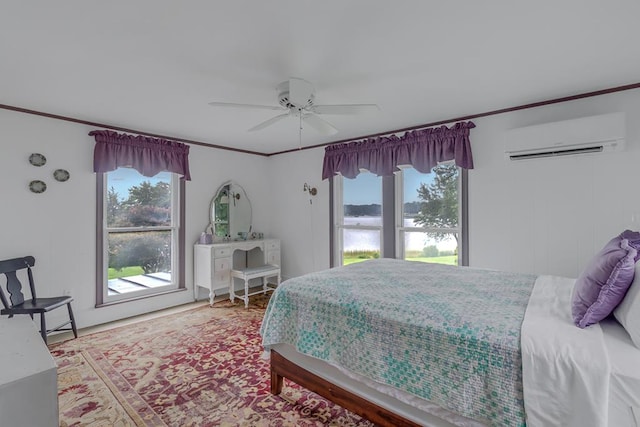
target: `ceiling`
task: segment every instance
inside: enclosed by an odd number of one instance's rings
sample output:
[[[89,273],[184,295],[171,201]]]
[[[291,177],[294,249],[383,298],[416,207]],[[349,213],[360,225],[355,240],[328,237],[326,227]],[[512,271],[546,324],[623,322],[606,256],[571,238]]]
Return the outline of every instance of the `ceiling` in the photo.
[[[400,0],[270,0],[186,1],[165,0],[107,1],[85,0],[39,1],[3,0],[0,17],[0,104],[159,135],[268,154],[400,129],[457,117],[639,82],[640,2],[611,0],[468,1]],[[304,78],[316,86],[316,104],[377,104],[381,111],[364,115],[322,116],[340,130],[330,137],[304,126],[300,137],[298,120],[290,117],[255,133],[247,130],[279,113],[275,111],[224,108],[207,105],[212,101],[277,105],[276,85],[292,77]]]

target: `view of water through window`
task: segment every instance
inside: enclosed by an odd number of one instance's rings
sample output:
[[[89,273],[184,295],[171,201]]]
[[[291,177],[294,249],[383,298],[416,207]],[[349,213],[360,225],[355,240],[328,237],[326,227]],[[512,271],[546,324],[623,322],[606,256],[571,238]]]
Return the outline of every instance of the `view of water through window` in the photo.
[[[403,170],[403,194],[402,225],[398,236],[404,244],[404,259],[452,264],[458,264],[458,236],[456,231],[424,231],[429,228],[448,229],[458,227],[458,168],[452,165],[439,165],[429,174],[423,174],[411,168]],[[354,179],[343,179],[343,205],[344,211],[342,235],[343,263],[346,264],[380,256],[382,224],[382,179],[370,173],[361,173]]]

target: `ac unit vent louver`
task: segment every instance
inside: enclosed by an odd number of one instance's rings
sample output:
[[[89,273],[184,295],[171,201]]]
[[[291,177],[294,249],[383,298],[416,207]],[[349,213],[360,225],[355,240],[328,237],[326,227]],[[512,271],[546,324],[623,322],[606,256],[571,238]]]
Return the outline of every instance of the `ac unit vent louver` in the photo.
[[[612,113],[603,115],[586,117],[570,120],[518,128],[507,131],[505,135],[505,157],[511,160],[521,160],[584,154],[602,153],[623,150],[625,142],[625,117],[623,113]]]

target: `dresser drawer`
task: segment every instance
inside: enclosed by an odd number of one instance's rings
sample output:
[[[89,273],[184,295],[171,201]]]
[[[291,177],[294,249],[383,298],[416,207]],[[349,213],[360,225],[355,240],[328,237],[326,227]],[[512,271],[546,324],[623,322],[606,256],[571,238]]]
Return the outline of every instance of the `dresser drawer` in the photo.
[[[232,264],[232,258],[230,257],[225,257],[223,258],[216,258],[214,261],[214,270],[216,274],[223,271],[227,271],[231,270]]]
[[[231,256],[232,251],[231,247],[221,247],[219,248],[214,248],[214,258],[227,257]]]
[[[230,280],[231,266],[231,258],[224,258],[220,260],[216,260],[216,264],[218,264],[218,261],[222,261],[220,265],[221,268],[216,268],[213,275],[213,280],[214,288],[219,287],[224,287],[228,285]]]
[[[231,279],[231,269],[226,270],[218,271],[214,274],[213,283],[213,288],[215,289],[228,287]]]
[[[266,251],[275,250],[279,250],[280,248],[280,242],[277,240],[270,240],[265,242],[265,249]]]
[[[266,263],[268,264],[280,266],[281,257],[280,256],[280,252],[278,251],[269,251],[267,252],[266,253]]]

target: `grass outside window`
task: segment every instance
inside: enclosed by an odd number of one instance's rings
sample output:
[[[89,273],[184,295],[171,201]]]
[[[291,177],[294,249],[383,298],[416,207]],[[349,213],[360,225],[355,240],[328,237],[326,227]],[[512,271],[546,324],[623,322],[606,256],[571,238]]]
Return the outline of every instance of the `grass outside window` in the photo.
[[[407,253],[406,260],[411,261],[434,263],[452,265],[458,265],[458,256],[455,254],[451,254],[427,257],[423,256],[421,252],[413,251],[416,253]],[[375,259],[380,257],[379,251],[345,251],[343,254],[343,265],[347,265],[364,261],[368,259]]]
[[[128,266],[130,267],[125,267],[119,270],[112,268],[108,268],[108,278],[109,280],[113,279],[133,276],[140,275],[144,274],[144,270],[139,266]]]

